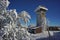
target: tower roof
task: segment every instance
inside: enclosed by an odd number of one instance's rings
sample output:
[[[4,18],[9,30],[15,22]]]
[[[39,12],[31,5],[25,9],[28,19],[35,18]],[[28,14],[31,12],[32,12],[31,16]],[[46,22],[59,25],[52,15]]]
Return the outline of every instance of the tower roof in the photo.
[[[46,10],[48,10],[45,6],[41,6],[39,5],[35,11],[35,12],[41,9],[48,11]]]

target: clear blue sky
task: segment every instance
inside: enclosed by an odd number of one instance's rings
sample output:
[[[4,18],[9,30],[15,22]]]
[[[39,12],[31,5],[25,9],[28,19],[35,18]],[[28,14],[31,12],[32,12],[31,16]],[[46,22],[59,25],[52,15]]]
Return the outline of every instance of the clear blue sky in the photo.
[[[10,1],[10,5],[9,5],[8,9],[16,9],[18,13],[22,11],[23,10],[27,10],[25,11],[29,12],[30,16],[31,14],[32,19],[30,20],[31,22],[31,24],[36,25],[36,13],[34,11],[36,8],[37,7],[40,5],[43,5],[47,7],[48,9],[47,13],[46,14],[47,19],[50,21],[49,25],[53,25],[53,26],[57,25],[60,26],[60,0],[8,0]]]

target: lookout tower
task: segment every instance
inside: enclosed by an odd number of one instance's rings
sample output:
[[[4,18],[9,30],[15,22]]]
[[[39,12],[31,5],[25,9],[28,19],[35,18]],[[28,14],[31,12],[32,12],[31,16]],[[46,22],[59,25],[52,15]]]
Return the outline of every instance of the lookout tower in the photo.
[[[36,10],[35,11],[37,15],[37,27],[43,27],[44,31],[46,27],[46,12],[48,9],[46,7],[42,6],[38,6]]]

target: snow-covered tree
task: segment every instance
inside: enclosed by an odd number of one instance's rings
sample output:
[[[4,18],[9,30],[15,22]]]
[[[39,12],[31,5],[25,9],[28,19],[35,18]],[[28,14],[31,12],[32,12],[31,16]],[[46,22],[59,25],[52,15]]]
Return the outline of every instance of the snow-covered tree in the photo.
[[[28,13],[24,11],[19,15],[16,11],[16,9],[7,10],[7,8],[10,2],[7,0],[0,0],[0,30],[4,30],[1,32],[3,33],[1,37],[2,39],[3,40],[30,40],[29,34],[30,35],[26,29],[27,28],[23,28],[21,25],[20,20],[22,18],[26,24],[28,20],[29,22],[29,19],[31,19],[30,15],[28,15]]]
[[[31,16],[27,13],[29,12],[23,11],[20,13],[20,16],[25,23],[27,27],[28,26],[27,23],[30,22]]]

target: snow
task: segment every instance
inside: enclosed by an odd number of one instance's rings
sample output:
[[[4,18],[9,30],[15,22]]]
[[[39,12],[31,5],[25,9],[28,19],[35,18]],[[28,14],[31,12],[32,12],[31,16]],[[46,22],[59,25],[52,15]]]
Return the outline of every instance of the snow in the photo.
[[[3,37],[5,38],[3,40],[6,39],[7,40],[11,39],[12,40],[14,39],[14,40],[21,40],[22,39],[22,40],[37,40],[38,39],[40,40],[41,38],[43,39],[43,38],[48,38],[49,37],[48,31],[43,31],[42,33],[38,33],[38,34],[31,34],[31,33],[28,33],[28,30],[26,28],[23,28],[21,26],[17,25],[18,24],[18,22],[21,22],[19,21],[20,18],[17,17],[22,17],[23,19],[25,19],[24,21],[26,21],[26,22],[29,21],[29,19],[31,19],[30,15],[26,11],[23,11],[21,12],[22,13],[20,16],[17,13],[15,9],[13,10],[8,11],[4,9],[4,12],[3,13],[4,13],[4,17],[3,14],[1,13],[1,15],[0,15],[0,20],[3,20],[4,21],[4,19],[6,19],[6,21],[3,29],[0,29],[0,40],[2,40]],[[55,36],[56,38],[59,38],[60,36],[59,33],[60,31],[49,31],[50,32],[50,36],[54,37]],[[7,8],[9,4],[9,1],[8,0],[5,1],[5,0],[2,1],[3,4],[2,5],[6,5],[4,7],[6,7]],[[39,7],[39,8],[47,9],[43,7]],[[9,20],[10,22],[7,22]],[[19,19],[17,20],[17,18]],[[18,28],[15,28],[18,27]],[[26,16],[28,16],[26,17]],[[4,22],[3,23],[4,24]],[[7,36],[5,37],[5,36]],[[3,11],[3,10],[2,10]],[[11,20],[10,19],[11,19]],[[23,38],[23,39],[22,38]]]
[[[48,10],[46,7],[42,6],[39,5],[35,11],[36,11],[41,9]]]
[[[42,38],[47,38],[49,36],[47,31],[45,32],[44,32],[36,34],[31,34],[31,37],[35,39]],[[51,33],[52,33],[52,32],[51,31]]]
[[[36,34],[31,34],[31,38],[32,40],[41,39],[47,38],[47,40],[49,39],[48,31],[47,31],[44,32]],[[56,38],[57,39],[57,34],[55,34],[60,32],[60,31],[49,31],[50,33],[50,35],[53,39],[54,35]],[[55,36],[55,35],[56,35],[56,36]]]

